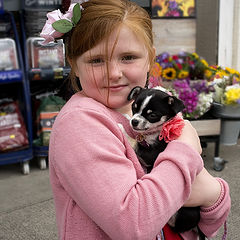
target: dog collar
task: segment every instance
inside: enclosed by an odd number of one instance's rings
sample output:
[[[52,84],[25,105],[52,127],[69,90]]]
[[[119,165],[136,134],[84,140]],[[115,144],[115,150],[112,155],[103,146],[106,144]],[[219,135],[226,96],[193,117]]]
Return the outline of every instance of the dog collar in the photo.
[[[173,140],[174,140],[181,135],[182,129],[184,126],[184,121],[181,116],[180,114],[179,114],[172,118],[171,118],[166,122],[160,125],[152,131],[146,131],[144,134],[142,133],[137,134],[136,139],[141,145],[145,147],[149,147],[151,145],[145,140],[146,138],[146,136],[154,134],[159,132],[159,139],[160,141],[163,140],[167,143]]]
[[[163,124],[160,125],[151,131],[147,131],[143,133],[139,133],[137,134],[135,139],[136,139],[138,143],[139,143],[143,146],[147,148],[148,147],[150,147],[150,144],[146,141],[146,137],[150,135],[152,135],[156,133],[160,133],[162,129]]]
[[[137,142],[141,144],[141,145],[145,147],[149,147],[150,145],[146,142],[145,138],[146,140],[146,135],[142,134],[138,134],[136,137]]]

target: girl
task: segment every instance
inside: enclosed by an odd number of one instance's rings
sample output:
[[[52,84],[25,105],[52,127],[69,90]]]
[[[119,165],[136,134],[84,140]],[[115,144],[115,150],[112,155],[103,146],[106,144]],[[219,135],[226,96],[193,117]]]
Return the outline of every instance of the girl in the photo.
[[[130,127],[127,115],[131,115],[131,103],[126,100],[131,89],[136,86],[145,87],[147,75],[153,65],[155,54],[153,44],[152,27],[151,20],[145,10],[130,1],[122,0],[90,0],[79,5],[72,5],[65,15],[58,14],[58,19],[72,19],[72,26],[69,32],[64,35],[66,42],[67,58],[72,68],[71,81],[75,93],[61,110],[56,119],[52,130],[49,151],[50,180],[54,196],[58,229],[60,239],[71,240],[96,239],[131,240],[142,239],[146,240],[159,239],[184,239],[193,240],[198,238],[193,230],[180,235],[175,235],[168,227],[167,222],[182,205],[189,206],[201,206],[201,218],[199,226],[207,237],[212,237],[226,220],[230,207],[230,199],[228,185],[224,180],[212,177],[203,167],[199,138],[190,123],[186,121],[181,136],[176,140],[169,143],[165,151],[160,154],[151,173],[145,174],[125,133],[132,138],[136,137]],[[47,42],[55,37],[61,37],[63,33],[56,32],[51,25],[56,19],[48,15],[48,20],[42,33]],[[81,9],[81,18],[76,17],[79,9]]]

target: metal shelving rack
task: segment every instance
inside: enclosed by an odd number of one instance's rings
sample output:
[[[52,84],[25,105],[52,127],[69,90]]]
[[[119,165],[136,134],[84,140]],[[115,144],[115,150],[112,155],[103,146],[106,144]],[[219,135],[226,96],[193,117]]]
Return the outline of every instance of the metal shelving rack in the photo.
[[[29,37],[33,37],[33,35],[29,35],[24,17],[27,11],[32,11],[33,13],[37,11],[46,11],[46,10],[50,11],[52,7],[53,9],[60,8],[61,4],[60,5],[60,0],[54,3],[55,6],[40,4],[40,1],[31,2],[26,2],[26,0],[22,0],[22,12],[20,16],[20,20],[22,32],[23,36],[22,35],[23,43],[22,41],[24,55],[25,65],[25,74],[29,84],[30,95],[33,99],[34,95],[32,88],[38,86],[43,89],[42,90],[46,87],[48,87],[50,83],[54,86],[59,86],[58,81],[62,82],[68,75],[70,71],[70,67],[56,68],[57,69],[51,68],[30,68],[28,59],[27,38]],[[38,162],[40,169],[44,169],[47,167],[48,151],[48,146],[36,146],[32,144],[33,156]],[[36,80],[36,76],[38,76],[39,80]],[[32,142],[35,136],[33,132],[33,137]],[[33,129],[33,123],[32,126]]]
[[[10,22],[13,31],[14,37],[15,43],[16,41],[17,54],[19,65],[19,69],[15,70],[7,71],[0,71],[0,85],[7,85],[12,88],[15,84],[19,84],[20,88],[18,90],[18,96],[20,104],[20,108],[23,116],[27,131],[29,144],[27,148],[21,150],[11,151],[6,153],[2,152],[0,154],[0,165],[12,164],[13,163],[18,163],[18,162],[22,164],[22,170],[23,174],[29,174],[30,170],[29,161],[33,158],[32,141],[32,124],[30,96],[29,87],[27,80],[26,80],[22,55],[20,43],[14,17],[11,12],[1,10],[0,16],[1,20]]]

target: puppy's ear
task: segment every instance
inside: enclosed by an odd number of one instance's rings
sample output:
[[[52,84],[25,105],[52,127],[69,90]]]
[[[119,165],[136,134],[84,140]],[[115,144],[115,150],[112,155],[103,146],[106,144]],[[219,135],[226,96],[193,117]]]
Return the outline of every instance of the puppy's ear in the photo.
[[[174,96],[168,96],[167,99],[168,104],[174,112],[176,115],[179,111],[180,112],[185,108],[185,104],[184,106],[183,101]]]
[[[136,99],[136,98],[142,89],[142,87],[138,86],[137,86],[133,88],[129,94],[127,98],[128,100],[129,101],[135,99]]]

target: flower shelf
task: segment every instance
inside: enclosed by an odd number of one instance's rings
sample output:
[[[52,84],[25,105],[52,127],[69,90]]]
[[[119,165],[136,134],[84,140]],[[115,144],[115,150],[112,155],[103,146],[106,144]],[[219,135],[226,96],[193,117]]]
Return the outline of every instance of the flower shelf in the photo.
[[[193,126],[196,130],[199,136],[213,136],[220,135],[221,129],[221,120],[219,119],[207,119],[205,120],[194,120],[190,121]]]
[[[213,167],[216,171],[220,171],[224,168],[226,161],[220,157],[219,156],[220,137],[221,131],[221,119],[203,119],[201,120],[194,120],[190,121],[193,126],[196,130],[199,136],[202,143],[214,142],[215,144],[214,157],[214,163]]]

